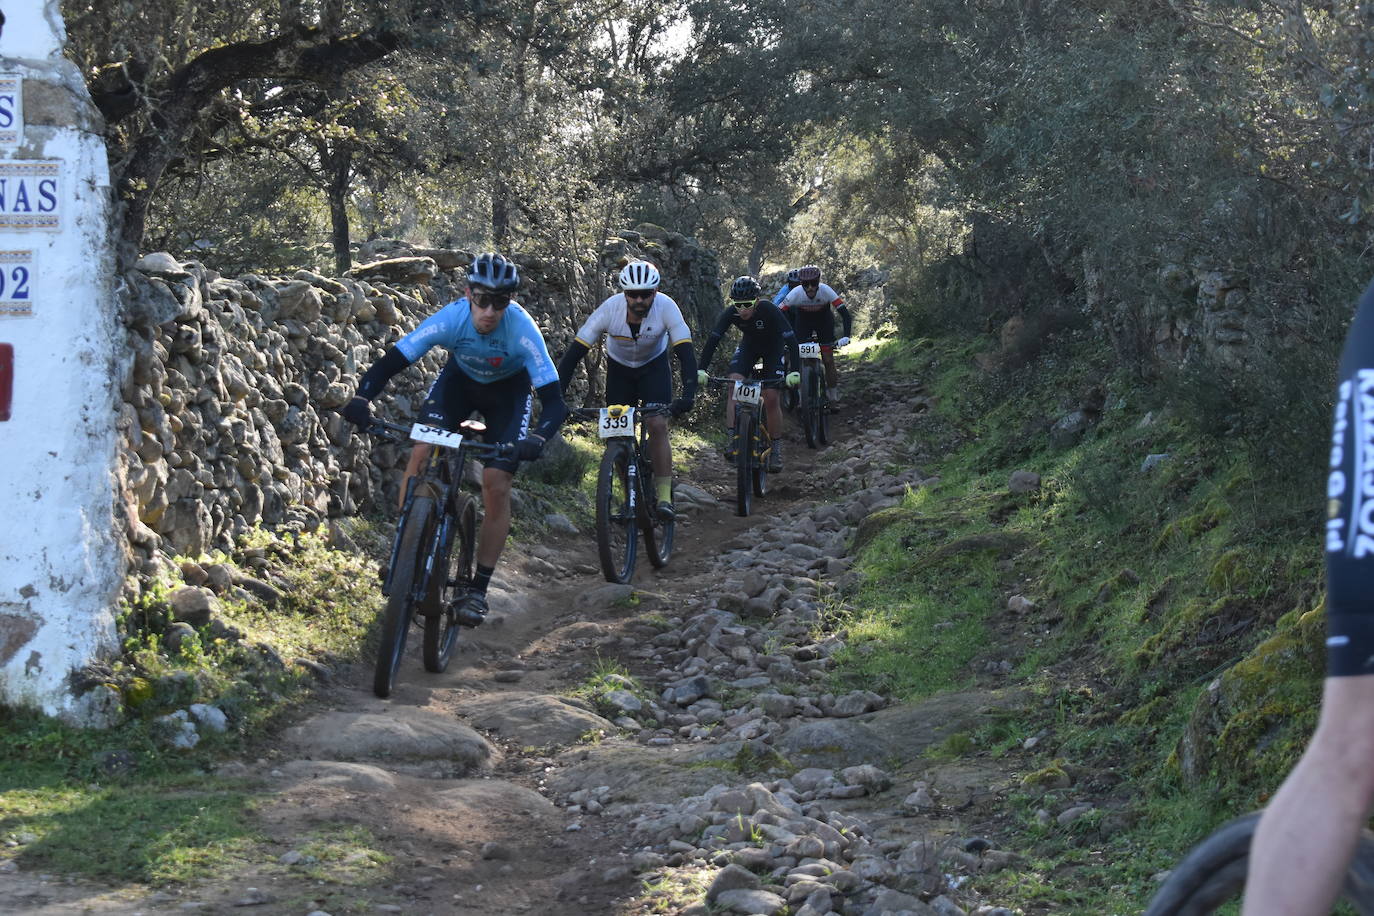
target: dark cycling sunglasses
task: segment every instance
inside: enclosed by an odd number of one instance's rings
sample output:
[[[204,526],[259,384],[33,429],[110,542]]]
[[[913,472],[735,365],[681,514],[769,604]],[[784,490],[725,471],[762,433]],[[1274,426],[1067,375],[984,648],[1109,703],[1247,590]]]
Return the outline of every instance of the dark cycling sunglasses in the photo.
[[[471,304],[480,309],[491,309],[497,311],[502,311],[507,308],[511,301],[509,293],[485,289],[471,288],[469,296],[469,300]]]
[[[630,300],[646,300],[651,299],[656,295],[656,290],[626,290],[623,295]]]

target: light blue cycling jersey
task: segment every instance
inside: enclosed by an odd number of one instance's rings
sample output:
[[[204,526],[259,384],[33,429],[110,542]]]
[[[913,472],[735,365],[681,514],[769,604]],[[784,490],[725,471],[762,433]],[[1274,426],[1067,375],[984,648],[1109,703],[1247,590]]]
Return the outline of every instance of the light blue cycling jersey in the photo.
[[[785,282],[772,299],[772,303],[776,306],[780,306],[782,302],[793,289],[799,287]]]
[[[558,374],[540,330],[530,315],[514,300],[504,311],[501,321],[490,334],[481,334],[472,325],[469,301],[464,297],[445,306],[425,320],[396,344],[396,348],[413,364],[435,346],[442,346],[450,352],[454,364],[466,375],[478,382],[489,383],[510,377],[523,370],[528,371],[532,387],[537,388],[558,381]]]

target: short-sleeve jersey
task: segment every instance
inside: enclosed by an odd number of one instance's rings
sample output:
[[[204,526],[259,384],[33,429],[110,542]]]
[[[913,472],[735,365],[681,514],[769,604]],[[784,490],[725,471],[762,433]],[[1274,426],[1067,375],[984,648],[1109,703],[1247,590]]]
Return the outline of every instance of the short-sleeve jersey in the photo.
[[[531,316],[514,300],[506,309],[499,324],[488,334],[480,334],[473,325],[468,300],[464,297],[443,307],[425,320],[396,344],[396,348],[413,364],[434,346],[442,346],[450,352],[452,363],[466,375],[478,382],[489,383],[510,377],[522,371],[528,371],[532,387],[537,388],[558,380],[558,375],[541,332]]]
[[[797,309],[801,311],[817,311],[831,306],[838,308],[844,304],[844,300],[828,284],[820,283],[815,297],[807,295],[803,287],[797,286],[782,300],[781,309]]]
[[[619,364],[634,368],[642,366],[663,353],[671,346],[691,341],[691,333],[676,302],[670,297],[660,292],[656,294],[649,310],[635,334],[627,320],[627,308],[624,293],[618,293],[609,297],[590,315],[576,335],[576,340],[590,349],[604,337],[606,353]]]

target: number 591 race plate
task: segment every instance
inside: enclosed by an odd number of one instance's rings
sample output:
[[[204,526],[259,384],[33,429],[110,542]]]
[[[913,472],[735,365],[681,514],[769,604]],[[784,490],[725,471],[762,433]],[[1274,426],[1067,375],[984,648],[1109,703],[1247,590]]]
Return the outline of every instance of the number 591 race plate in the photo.
[[[813,342],[799,344],[799,350],[801,358],[819,358],[821,355],[821,345]]]

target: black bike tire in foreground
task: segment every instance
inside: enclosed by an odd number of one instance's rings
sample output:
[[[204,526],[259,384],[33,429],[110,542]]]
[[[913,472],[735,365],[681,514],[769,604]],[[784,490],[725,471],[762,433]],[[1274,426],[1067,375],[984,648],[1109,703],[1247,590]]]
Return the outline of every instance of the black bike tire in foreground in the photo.
[[[809,448],[817,448],[819,444],[818,431],[819,392],[818,377],[814,368],[809,365],[805,365],[802,371],[802,383],[801,387],[803,392],[802,423],[806,443]]]
[[[741,517],[748,517],[750,513],[753,493],[752,486],[752,451],[756,434],[754,428],[757,421],[751,412],[737,412],[735,429],[737,485],[736,490],[736,514]]]
[[[1173,869],[1153,898],[1143,916],[1204,916],[1239,898],[1244,888],[1249,862],[1249,849],[1260,815],[1256,812],[1229,821],[1200,843]],[[1363,916],[1374,914],[1374,833],[1365,829],[1360,836],[1355,858],[1347,874],[1342,896]]]
[[[629,512],[630,493],[629,463],[634,460],[633,450],[626,442],[608,446],[603,455],[598,476],[596,500],[596,531],[599,557],[604,579],[614,583],[628,583],[633,575],[637,550],[637,530],[636,521]],[[612,541],[617,535],[623,538],[623,546]]]
[[[831,441],[830,434],[830,407],[828,385],[825,381],[823,371],[817,371],[817,397],[815,401],[815,408],[817,440],[820,445],[826,445]]]
[[[415,578],[419,571],[427,541],[425,537],[427,522],[435,516],[434,499],[430,496],[417,496],[414,500],[402,534],[392,573],[391,588],[383,619],[374,676],[374,693],[381,698],[389,698],[404,654],[407,636],[414,610],[412,599]]]
[[[472,578],[475,559],[477,519],[476,501],[470,493],[459,493],[454,498],[453,529],[443,557],[435,557],[440,564],[434,571],[425,603],[423,660],[426,670],[432,673],[442,673],[446,668],[456,648],[461,628],[450,608],[466,591]]]

